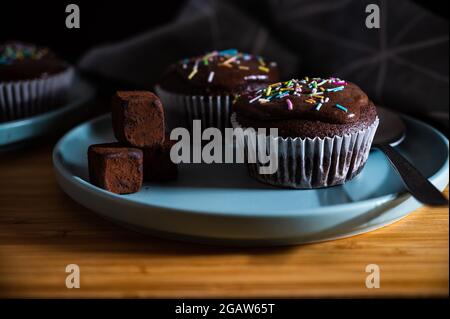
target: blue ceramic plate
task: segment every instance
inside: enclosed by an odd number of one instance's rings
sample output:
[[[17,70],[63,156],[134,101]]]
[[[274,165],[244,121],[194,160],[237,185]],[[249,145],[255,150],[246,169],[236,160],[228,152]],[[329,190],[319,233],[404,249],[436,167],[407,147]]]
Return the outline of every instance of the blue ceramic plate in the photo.
[[[354,235],[376,229],[401,219],[421,205],[405,191],[402,183],[381,152],[372,151],[364,170],[353,180],[342,186],[313,190],[296,190],[276,188],[259,183],[249,177],[245,166],[225,164],[180,164],[179,181],[167,184],[145,184],[140,192],[129,195],[117,195],[95,187],[88,182],[87,149],[90,144],[113,141],[110,116],[104,116],[81,125],[67,133],[54,148],[53,158],[57,179],[64,191],[76,201],[105,217],[127,227],[157,235],[178,239],[199,241],[209,243],[240,245],[277,245],[302,243],[326,240]],[[441,191],[447,185],[449,172],[448,155],[448,140],[436,130],[424,123],[409,117],[404,117],[407,127],[407,137],[398,149],[422,171]]]
[[[28,118],[5,122],[0,123],[0,150],[8,147],[12,147],[16,144],[23,142],[27,140],[48,134],[58,130],[66,129],[77,122],[81,117],[89,106],[88,102],[92,101],[95,96],[95,91],[91,85],[76,75],[73,84],[69,92],[67,103],[60,108]]]

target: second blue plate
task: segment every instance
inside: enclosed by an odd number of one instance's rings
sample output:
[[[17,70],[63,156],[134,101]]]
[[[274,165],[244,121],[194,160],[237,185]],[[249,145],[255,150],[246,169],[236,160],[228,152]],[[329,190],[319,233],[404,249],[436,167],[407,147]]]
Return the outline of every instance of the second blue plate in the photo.
[[[95,96],[96,90],[90,83],[83,79],[77,74],[69,91],[66,103],[60,107],[51,111],[45,113],[22,119],[0,123],[0,151],[7,150],[22,145],[28,141],[57,131],[63,132],[78,122],[81,121],[86,114]]]

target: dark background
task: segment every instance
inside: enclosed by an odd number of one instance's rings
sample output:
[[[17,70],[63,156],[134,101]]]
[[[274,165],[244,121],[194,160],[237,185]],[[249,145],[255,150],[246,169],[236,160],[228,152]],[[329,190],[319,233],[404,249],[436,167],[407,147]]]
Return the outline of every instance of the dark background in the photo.
[[[49,46],[70,62],[76,62],[80,55],[89,48],[100,43],[113,42],[167,23],[176,16],[183,5],[184,1],[146,1],[130,0],[124,1],[85,0],[81,1],[2,1],[0,13],[0,42],[11,40],[19,40]],[[233,0],[243,6],[247,13],[257,19],[264,19],[268,9],[259,0]],[[81,29],[66,29],[65,24],[66,14],[65,9],[69,3],[77,3],[80,7]],[[434,1],[414,0],[420,5],[448,19],[448,11],[442,7],[443,1]]]
[[[164,25],[171,26],[182,11],[187,1],[146,1],[130,0],[118,2],[102,0],[54,1],[3,1],[0,8],[0,42],[18,40],[50,47],[64,59],[74,64],[92,47],[120,41],[154,29],[162,30]],[[289,7],[291,0],[212,0],[216,4],[235,5],[235,10],[221,11],[221,36],[228,39],[227,46],[247,50],[245,39],[252,36],[255,23],[264,27],[272,41],[271,52],[261,52],[266,56],[278,61],[281,70],[282,64],[288,65],[290,74],[284,74],[284,78],[300,74],[340,74],[339,68],[356,60],[370,57],[372,53],[345,49],[345,55],[341,51],[345,44],[335,43],[330,47],[328,42],[312,35],[302,34],[293,30],[282,30],[289,27],[274,20],[274,10]],[[401,57],[414,65],[401,65],[390,59],[386,77],[392,81],[378,89],[377,80],[381,73],[380,63],[370,64],[362,73],[356,72],[343,76],[359,85],[375,103],[423,119],[448,135],[448,42],[436,47],[406,52]],[[167,65],[186,56],[190,56],[209,49],[220,49],[207,40],[212,32],[203,18],[184,29],[151,43],[155,49],[148,52],[147,60],[159,62],[151,64],[152,72],[143,72],[148,78],[140,84],[118,77],[111,76],[98,71],[99,63],[93,63],[78,70],[87,78],[93,80],[98,90],[97,112],[108,111],[110,97],[117,89],[150,89]],[[409,33],[408,42],[433,40],[434,32],[442,35],[445,31],[442,21],[436,21],[439,16],[448,23],[448,11],[443,5],[443,1],[409,0],[418,4],[419,8],[403,8],[408,1],[384,0],[391,18],[387,33],[388,39],[396,36],[398,31],[419,15],[431,12],[419,27]],[[346,16],[338,16],[329,21],[327,14],[317,16],[317,20],[306,19],[299,25],[306,26],[312,22],[315,27],[323,23],[327,32],[343,39],[347,37],[378,49],[377,31],[360,32],[352,29],[360,22],[355,15],[355,10],[362,10],[364,3],[380,3],[380,0],[354,0],[353,6],[347,9]],[[71,3],[76,3],[80,6],[81,29],[69,29],[65,28],[66,6]],[[277,47],[273,42],[281,43],[298,62],[293,69],[286,53],[272,50]],[[128,70],[141,72],[139,60],[134,67]],[[438,79],[428,76],[429,70],[444,79]],[[296,0],[297,3],[310,4],[313,0]],[[189,15],[201,12],[201,8],[191,9]],[[328,27],[334,23],[339,24],[335,29]],[[428,94],[423,94],[423,87],[427,87]],[[102,69],[114,70],[106,65]],[[243,34],[237,34],[242,27]],[[198,36],[192,32],[202,32]],[[402,85],[406,80],[409,86]]]

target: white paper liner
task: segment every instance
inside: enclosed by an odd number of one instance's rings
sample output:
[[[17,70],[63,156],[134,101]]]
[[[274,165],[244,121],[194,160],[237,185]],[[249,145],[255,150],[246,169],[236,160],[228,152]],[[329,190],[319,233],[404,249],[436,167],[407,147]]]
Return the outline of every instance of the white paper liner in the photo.
[[[367,129],[348,135],[320,138],[288,138],[267,136],[272,140],[265,144],[269,147],[270,143],[278,142],[278,170],[273,174],[260,174],[259,168],[266,166],[259,163],[247,163],[249,175],[261,182],[277,186],[302,189],[306,189],[326,187],[342,184],[356,176],[363,168],[368,158],[371,146],[379,121],[378,117]],[[231,117],[232,128],[244,128],[237,122],[235,112]],[[253,151],[256,146],[246,142],[245,147],[250,147]]]
[[[0,122],[29,117],[38,114],[43,113],[62,105],[69,87],[72,81],[74,72],[73,68],[69,68],[64,71],[47,77],[30,80],[25,80],[0,83]]]
[[[176,127],[185,127],[191,129],[193,120],[201,120],[202,124],[202,129],[210,127],[215,127],[223,130],[227,127],[231,127],[230,119],[233,97],[229,95],[210,96],[192,95],[184,95],[171,93],[164,90],[159,86],[155,86],[155,90],[162,102],[165,110],[167,128],[172,129]]]

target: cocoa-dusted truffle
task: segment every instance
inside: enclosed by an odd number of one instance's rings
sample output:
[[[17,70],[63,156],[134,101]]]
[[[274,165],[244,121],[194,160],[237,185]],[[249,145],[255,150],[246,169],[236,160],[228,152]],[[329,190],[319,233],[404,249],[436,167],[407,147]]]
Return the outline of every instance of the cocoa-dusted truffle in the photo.
[[[178,172],[177,165],[171,160],[170,155],[170,151],[171,147],[175,144],[175,141],[171,141],[168,135],[166,135],[164,143],[160,145],[148,148],[143,148],[144,162],[144,180],[151,182],[160,182],[171,181],[176,180],[178,176]]]
[[[143,179],[143,155],[142,151],[136,148],[126,147],[118,143],[101,144],[91,145],[88,149],[88,162],[90,179],[91,183],[99,187],[114,193],[121,194],[128,194],[138,192],[142,185]]]
[[[147,91],[119,91],[112,97],[112,118],[114,134],[118,141],[137,147],[150,147],[158,145],[164,142],[165,125],[164,124],[164,112],[160,99],[154,94]]]

